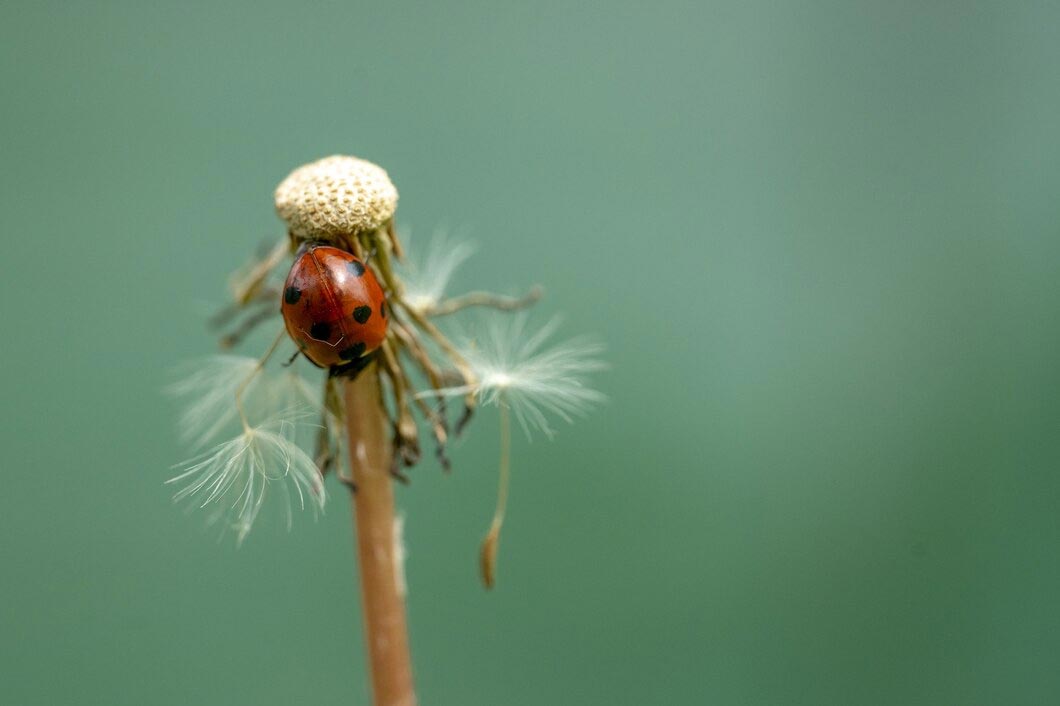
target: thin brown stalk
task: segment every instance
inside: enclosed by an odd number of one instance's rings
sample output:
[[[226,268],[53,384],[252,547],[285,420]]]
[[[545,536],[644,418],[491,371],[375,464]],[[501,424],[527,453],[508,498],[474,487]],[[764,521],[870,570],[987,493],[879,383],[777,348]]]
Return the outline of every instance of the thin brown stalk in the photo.
[[[415,324],[435,342],[449,358],[461,375],[465,385],[472,386],[476,383],[476,377],[473,371],[461,353],[435,325],[420,312],[401,300],[402,307]],[[476,400],[474,392],[469,392],[464,399],[467,418],[476,405]],[[458,430],[463,426],[458,423]]]
[[[447,316],[469,307],[480,307],[491,308],[504,311],[512,311],[528,307],[540,300],[543,294],[543,289],[538,286],[534,286],[523,297],[510,297],[482,291],[471,292],[442,301],[430,308],[427,314],[433,317]]]
[[[345,414],[354,491],[352,495],[362,599],[363,620],[374,704],[378,706],[414,706],[415,702],[404,599],[399,577],[401,571],[396,544],[394,502],[391,474],[392,450],[377,367],[374,363],[353,379],[345,382]]]
[[[232,283],[235,300],[241,305],[245,305],[251,301],[258,290],[262,286],[269,274],[291,251],[291,241],[284,237],[274,245],[265,257],[253,265],[247,273]]]

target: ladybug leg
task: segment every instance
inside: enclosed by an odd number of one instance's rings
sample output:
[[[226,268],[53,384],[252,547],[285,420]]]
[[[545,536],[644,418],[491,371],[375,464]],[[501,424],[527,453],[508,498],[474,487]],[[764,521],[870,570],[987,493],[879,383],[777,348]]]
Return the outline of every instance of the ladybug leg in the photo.
[[[374,359],[374,352],[345,364],[329,367],[329,378],[341,377],[354,378]]]
[[[281,364],[283,368],[284,367],[290,367],[301,354],[301,350],[297,350],[288,360]]]

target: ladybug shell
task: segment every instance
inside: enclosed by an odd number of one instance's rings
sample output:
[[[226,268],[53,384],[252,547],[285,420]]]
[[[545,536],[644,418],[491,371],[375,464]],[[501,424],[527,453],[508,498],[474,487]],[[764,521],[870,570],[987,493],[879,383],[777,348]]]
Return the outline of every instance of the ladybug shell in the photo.
[[[383,342],[387,329],[387,316],[384,294],[373,273],[356,256],[334,247],[308,244],[300,248],[287,278],[282,296],[281,310],[288,334],[310,361],[321,367],[346,365],[377,349]]]

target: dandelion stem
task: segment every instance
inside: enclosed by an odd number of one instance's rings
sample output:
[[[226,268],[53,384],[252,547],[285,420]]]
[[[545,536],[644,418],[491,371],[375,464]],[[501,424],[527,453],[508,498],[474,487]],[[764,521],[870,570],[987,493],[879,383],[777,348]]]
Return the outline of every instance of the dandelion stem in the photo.
[[[361,588],[363,620],[375,706],[413,706],[416,702],[413,685],[404,600],[395,535],[394,497],[390,472],[393,453],[388,432],[388,422],[383,401],[377,365],[372,364],[353,379],[345,382],[345,414],[353,483],[356,492],[351,493],[354,517]]]
[[[487,589],[492,588],[495,582],[495,571],[500,535],[504,520],[508,495],[510,472],[510,412],[506,399],[499,402],[500,449],[498,488],[495,512],[488,532],[482,543],[480,555],[480,567],[483,581]]]

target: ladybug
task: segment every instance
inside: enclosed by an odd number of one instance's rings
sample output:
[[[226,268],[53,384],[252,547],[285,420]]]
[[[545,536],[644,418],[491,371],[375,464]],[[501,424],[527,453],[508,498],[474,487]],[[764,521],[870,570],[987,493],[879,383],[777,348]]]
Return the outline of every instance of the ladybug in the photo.
[[[357,371],[367,363],[367,355],[378,348],[385,339],[388,322],[384,293],[371,270],[358,258],[341,249],[316,243],[306,243],[299,248],[283,289],[281,309],[287,331],[303,355],[319,367],[330,368],[335,372]]]

